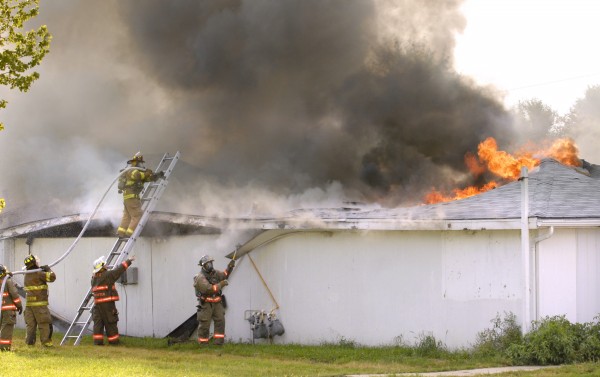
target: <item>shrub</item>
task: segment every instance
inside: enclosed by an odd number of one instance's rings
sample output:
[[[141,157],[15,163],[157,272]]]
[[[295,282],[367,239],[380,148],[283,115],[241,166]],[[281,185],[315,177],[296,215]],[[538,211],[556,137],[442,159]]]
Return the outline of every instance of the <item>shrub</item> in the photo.
[[[442,354],[446,352],[446,348],[442,342],[437,340],[432,334],[420,334],[418,338],[414,349],[415,355],[423,357],[438,357]]]
[[[532,330],[524,336],[523,344],[515,344],[510,347],[507,353],[513,362],[517,364],[536,364],[541,365],[570,363],[576,359],[576,341],[582,336],[576,334],[582,330],[572,325],[564,316],[546,317],[539,321],[532,321]]]
[[[477,339],[474,348],[474,352],[484,356],[505,355],[510,346],[514,344],[518,344],[522,343],[522,334],[521,329],[516,319],[516,315],[513,313],[506,313],[505,311],[503,319],[498,313],[495,318],[491,320],[492,328],[483,330],[477,334]]]
[[[585,361],[595,362],[600,361],[600,322],[599,324],[600,317],[596,316],[593,322],[586,323],[581,325],[577,325],[577,330],[576,334],[577,336],[576,345],[577,349],[576,354],[576,361],[581,362],[587,362]]]

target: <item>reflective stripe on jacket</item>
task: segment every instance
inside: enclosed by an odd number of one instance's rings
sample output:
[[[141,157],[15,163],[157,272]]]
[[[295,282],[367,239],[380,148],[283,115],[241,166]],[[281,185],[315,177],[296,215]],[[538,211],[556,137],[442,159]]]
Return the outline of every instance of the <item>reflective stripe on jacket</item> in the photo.
[[[5,287],[5,291],[3,292],[1,310],[4,311],[16,311],[17,309],[22,307],[21,300],[19,296],[15,284],[10,277],[6,282]],[[0,279],[0,285],[2,284],[4,279]]]
[[[143,189],[144,183],[149,182],[154,180],[154,175],[151,169],[133,169],[124,173],[126,177],[125,188],[123,191],[123,199],[125,200],[133,198],[139,198],[139,195]]]
[[[52,271],[44,272],[43,270],[31,273],[25,274],[24,281],[24,288],[26,292],[26,306],[30,307],[35,306],[47,306],[48,304],[49,292],[47,283],[56,281],[56,274]]]
[[[194,277],[194,286],[197,298],[201,304],[203,302],[216,303],[222,301],[222,293],[219,287],[218,283],[227,278],[227,273],[215,270],[213,270],[210,274],[203,270]]]
[[[115,283],[121,275],[129,267],[130,263],[128,260],[123,262],[118,266],[111,270],[103,269],[93,275],[91,281],[92,291],[94,298],[94,302],[97,304],[119,300],[119,296],[116,288]]]

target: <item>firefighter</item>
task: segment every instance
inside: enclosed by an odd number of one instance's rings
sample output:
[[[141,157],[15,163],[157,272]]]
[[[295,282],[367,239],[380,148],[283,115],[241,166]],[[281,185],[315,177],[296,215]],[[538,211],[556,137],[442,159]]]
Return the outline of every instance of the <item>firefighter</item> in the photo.
[[[115,302],[119,300],[119,296],[115,284],[116,280],[122,275],[135,259],[133,256],[109,271],[106,267],[106,261],[103,256],[97,259],[93,263],[93,275],[91,279],[92,292],[94,297],[94,304],[92,315],[93,323],[93,337],[94,345],[104,345],[104,331],[106,333],[108,344],[115,345],[119,343],[119,333],[117,324],[119,320]]]
[[[122,220],[117,230],[118,237],[125,238],[131,236],[135,230],[143,214],[142,205],[140,198],[140,194],[144,187],[144,183],[149,182],[155,182],[160,178],[164,178],[164,172],[153,173],[151,169],[144,168],[143,164],[145,163],[143,155],[138,151],[131,160],[126,161],[133,168],[126,168],[119,179],[119,193],[123,192],[124,210]]]
[[[197,264],[201,267],[201,271],[194,277],[194,286],[197,298],[199,302],[198,306],[197,317],[199,323],[198,330],[198,343],[202,345],[208,344],[209,340],[209,332],[211,321],[214,321],[214,332],[213,339],[215,345],[223,345],[225,336],[225,312],[224,297],[222,294],[222,289],[229,284],[227,279],[235,265],[234,259],[230,261],[225,271],[218,271],[214,269],[213,264],[214,259],[208,255],[204,255]]]
[[[53,346],[51,338],[52,334],[52,320],[48,305],[49,292],[47,283],[55,282],[56,278],[55,273],[46,265],[39,266],[39,261],[37,257],[33,255],[28,255],[24,260],[26,270],[34,270],[38,269],[42,270],[25,274],[24,279],[24,288],[26,292],[26,306],[24,316],[26,327],[26,345],[34,345],[36,341],[36,329],[39,329],[40,335],[40,341],[43,346],[49,347]]]
[[[20,314],[22,314],[22,304],[15,284],[5,266],[0,264],[0,287],[3,283],[5,286],[2,299],[0,329],[0,351],[8,351],[11,349],[13,334],[13,330],[16,323],[16,310]]]

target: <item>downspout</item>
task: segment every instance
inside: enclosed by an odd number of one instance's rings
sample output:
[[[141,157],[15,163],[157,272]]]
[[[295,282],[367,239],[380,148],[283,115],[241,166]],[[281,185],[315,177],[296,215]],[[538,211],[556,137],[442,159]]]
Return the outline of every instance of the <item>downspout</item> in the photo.
[[[529,217],[529,203],[528,180],[528,171],[527,167],[523,166],[521,168],[521,176],[519,179],[521,182],[521,248],[523,275],[524,284],[523,287],[523,306],[521,330],[524,335],[529,331],[531,320],[531,298],[530,275],[530,243],[528,217]]]
[[[549,226],[547,233],[534,238],[534,244],[532,250],[534,257],[535,284],[534,289],[535,304],[534,313],[534,320],[539,320],[539,248],[538,246],[540,242],[550,238],[554,235],[554,226]]]

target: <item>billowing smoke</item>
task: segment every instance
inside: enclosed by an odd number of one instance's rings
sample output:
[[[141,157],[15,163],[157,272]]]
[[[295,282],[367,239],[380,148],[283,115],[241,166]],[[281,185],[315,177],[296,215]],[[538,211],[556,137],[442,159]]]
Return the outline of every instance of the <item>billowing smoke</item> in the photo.
[[[486,137],[493,136],[502,144],[512,139],[509,117],[493,93],[458,75],[452,68],[453,36],[466,26],[459,8],[461,1],[295,0],[217,0],[211,1],[181,0],[95,1],[55,0],[43,2],[39,22],[47,24],[54,37],[50,54],[40,69],[42,76],[27,95],[11,93],[9,108],[1,114],[9,128],[0,135],[2,152],[0,194],[9,202],[43,206],[71,206],[70,212],[89,210],[131,155],[140,149],[154,163],[166,152],[182,151],[182,158],[160,208],[185,213],[231,216],[277,212],[297,207],[338,205],[347,200],[391,206],[417,203],[431,187],[453,186],[469,178],[462,158]]]

